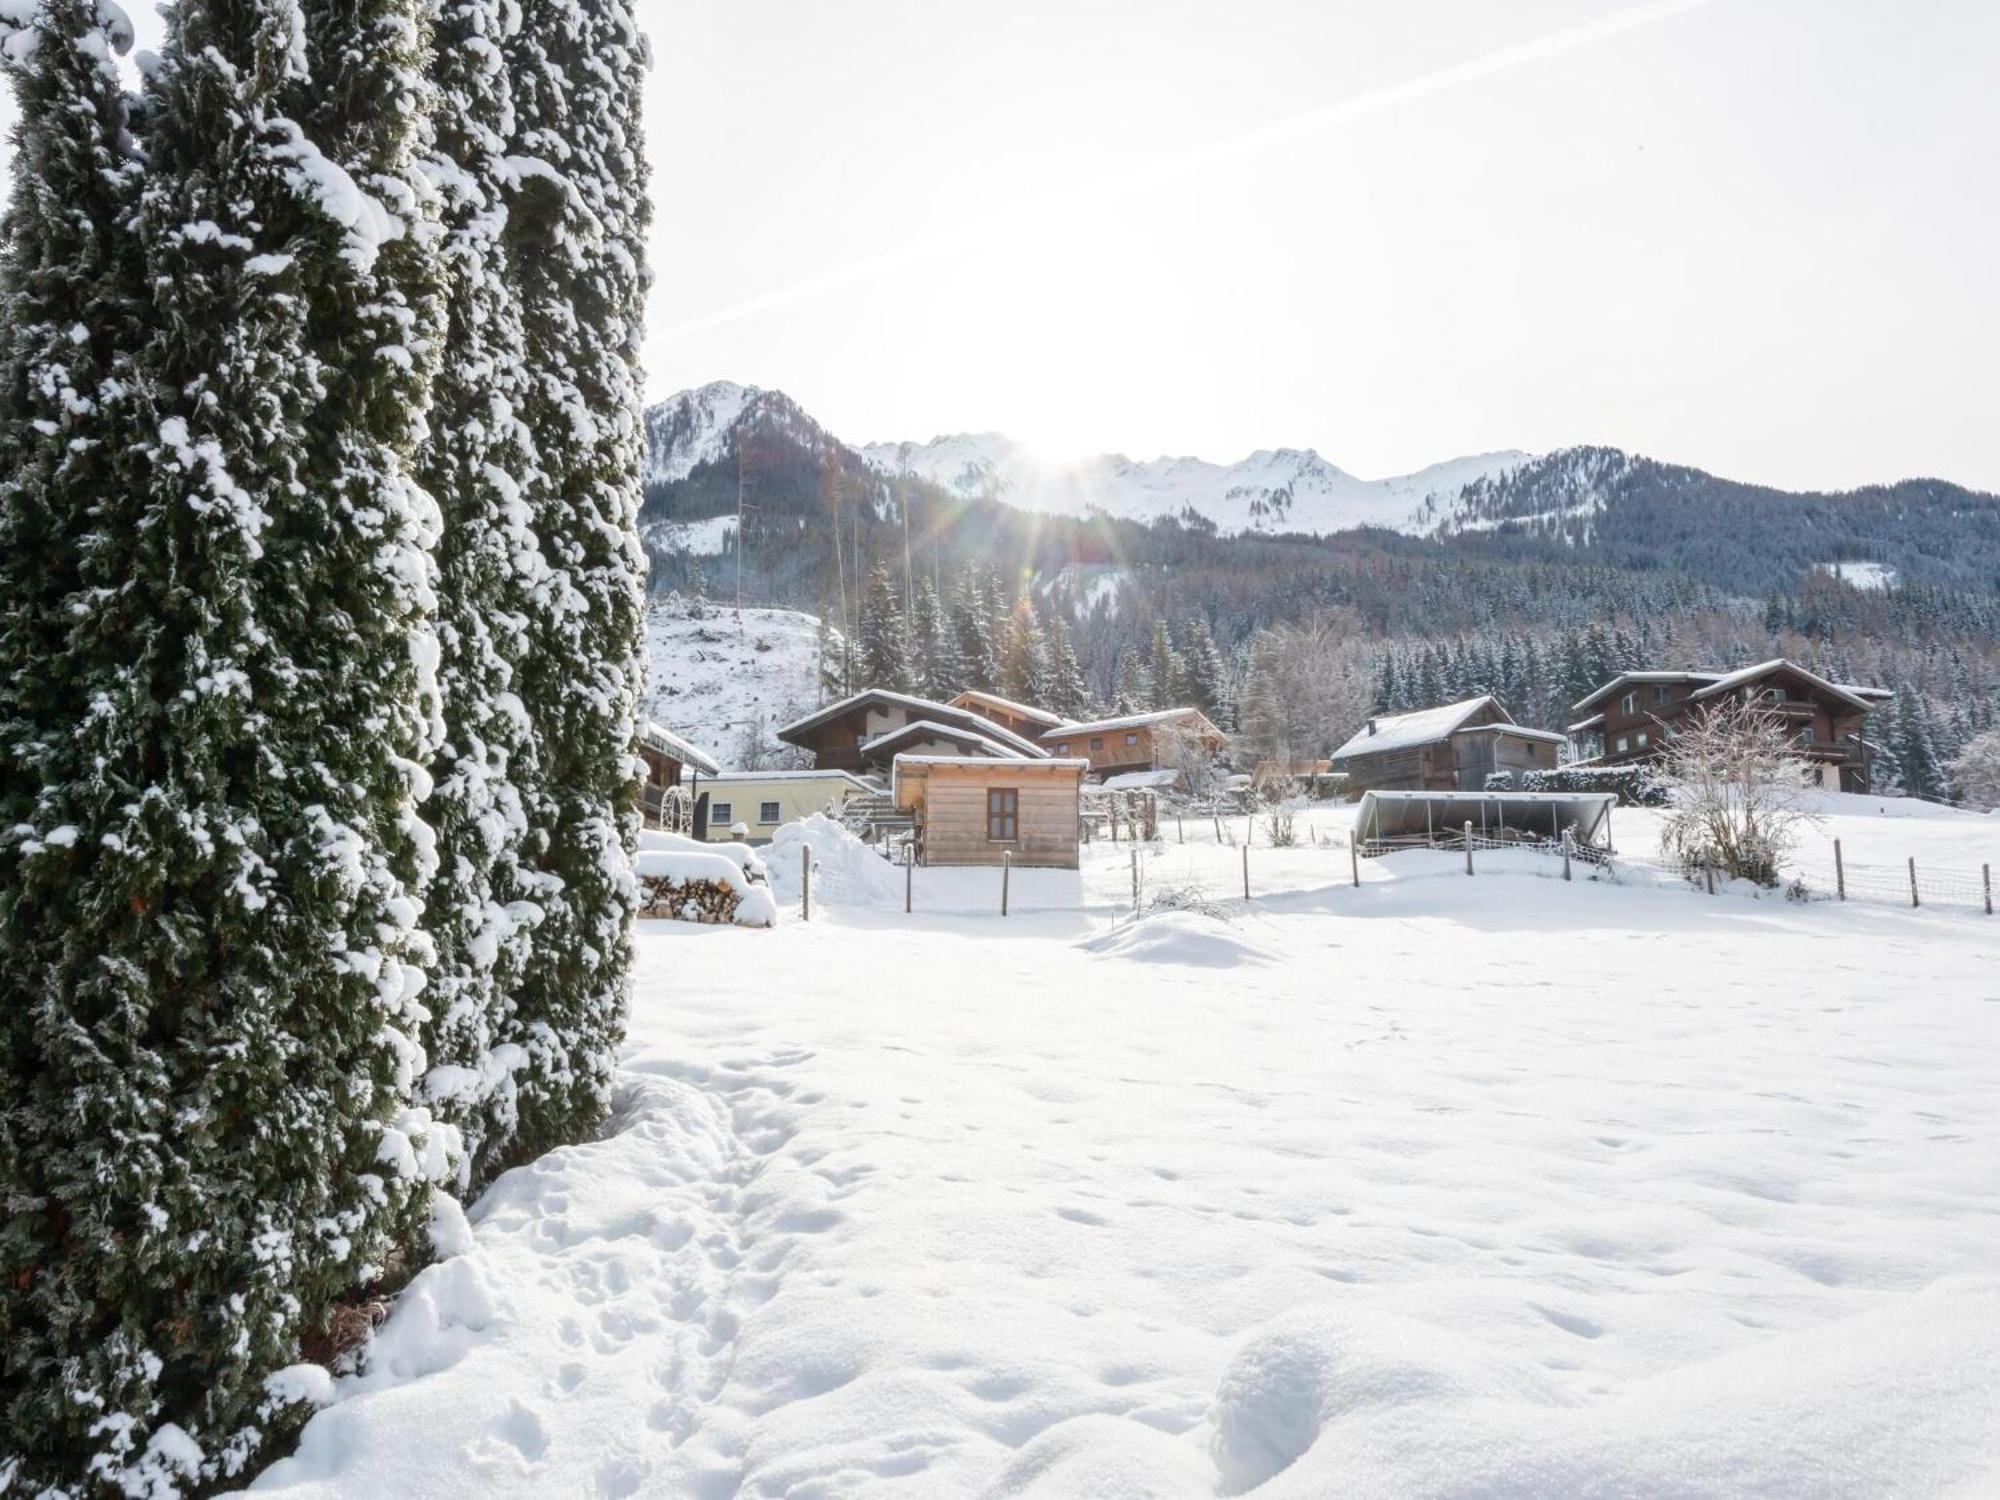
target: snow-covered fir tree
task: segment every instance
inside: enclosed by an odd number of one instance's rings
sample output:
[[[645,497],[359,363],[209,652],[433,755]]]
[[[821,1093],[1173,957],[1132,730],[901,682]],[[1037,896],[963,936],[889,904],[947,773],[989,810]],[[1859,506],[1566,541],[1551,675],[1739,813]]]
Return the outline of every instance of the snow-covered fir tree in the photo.
[[[857,624],[861,676],[866,686],[904,693],[912,692],[916,678],[912,666],[913,654],[908,623],[886,565],[878,563],[871,571],[861,601],[861,611]]]
[[[520,297],[530,382],[521,408],[537,460],[522,489],[547,568],[529,624],[529,648],[519,690],[536,745],[537,773],[521,789],[533,835],[527,854],[536,877],[522,893],[543,909],[506,1039],[523,1046],[529,1058],[517,1075],[517,1152],[531,1155],[594,1130],[607,1108],[611,1073],[628,1003],[635,890],[629,856],[637,831],[637,763],[632,747],[640,682],[644,560],[636,530],[643,431],[638,364],[648,212],[639,115],[646,47],[624,0],[528,0],[510,55],[516,130],[512,154],[519,187],[508,218],[511,262]]]
[[[933,583],[925,578],[917,586],[915,603],[911,618],[913,673],[919,694],[934,699],[947,699],[962,688],[964,675],[955,637]]]
[[[527,1054],[509,1036],[514,993],[524,971],[539,907],[532,899],[537,876],[522,865],[529,824],[519,783],[535,781],[537,750],[518,687],[545,570],[522,485],[537,467],[523,413],[528,395],[523,328],[507,239],[513,124],[511,82],[503,53],[520,12],[510,0],[447,0],[437,19],[431,70],[438,101],[435,143],[426,166],[440,203],[447,320],[433,398],[430,441],[421,452],[420,477],[440,509],[438,634],[444,738],[431,768],[435,788],[424,810],[436,833],[439,865],[427,908],[437,952],[426,997],[426,1093],[434,1110],[462,1132],[461,1186],[478,1187],[507,1151],[515,1124],[513,1074]]]
[[[1040,705],[1047,699],[1049,676],[1045,639],[1032,602],[1024,597],[1016,602],[1007,625],[1001,659],[999,693],[1020,702]]]
[[[1047,624],[1049,673],[1046,698],[1042,706],[1066,718],[1079,719],[1087,715],[1090,707],[1087,686],[1067,628],[1059,611],[1050,611]]]
[[[1155,710],[1179,706],[1174,700],[1182,684],[1184,665],[1179,653],[1174,647],[1165,621],[1156,621],[1152,627],[1146,665],[1150,696],[1147,706]]]

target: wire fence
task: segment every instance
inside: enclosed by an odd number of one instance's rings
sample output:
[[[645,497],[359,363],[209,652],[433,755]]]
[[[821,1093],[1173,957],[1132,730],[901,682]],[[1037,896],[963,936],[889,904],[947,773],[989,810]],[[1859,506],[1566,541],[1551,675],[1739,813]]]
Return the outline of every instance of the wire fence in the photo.
[[[1809,887],[1834,899],[1919,908],[1926,906],[1972,908],[1986,915],[1993,915],[1993,876],[1990,862],[1977,868],[1944,866],[1909,857],[1899,865],[1846,860],[1837,840],[1831,864],[1817,864],[1800,872]]]

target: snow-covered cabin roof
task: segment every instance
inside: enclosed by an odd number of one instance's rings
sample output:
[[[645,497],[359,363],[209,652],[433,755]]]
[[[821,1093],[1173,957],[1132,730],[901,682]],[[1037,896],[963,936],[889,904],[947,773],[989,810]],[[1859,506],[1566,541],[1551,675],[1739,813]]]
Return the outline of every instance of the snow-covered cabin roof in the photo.
[[[995,734],[927,719],[918,719],[874,737],[859,746],[860,753],[865,756],[893,754],[895,745],[913,740],[941,740],[970,747],[985,756],[1001,759],[1044,759],[1046,754],[1036,746],[1017,752]]]
[[[1571,736],[1603,726],[1606,715],[1600,712],[1567,726],[1567,731]]]
[[[1697,670],[1678,671],[1626,671],[1615,676],[1572,705],[1572,711],[1582,712],[1631,684],[1698,682],[1709,682],[1726,674],[1719,671]]]
[[[1038,706],[1023,703],[981,690],[967,689],[957,694],[951,701],[951,705],[978,713],[980,704],[989,705],[1002,711],[1051,728],[1064,727],[1070,722],[1061,716]]]
[[[877,789],[853,772],[837,769],[802,769],[798,770],[726,771],[713,774],[709,779],[710,785],[721,784],[803,781],[840,781],[862,791],[872,791]]]
[[[1492,695],[1488,694],[1454,703],[1398,715],[1377,716],[1332,754],[1335,762],[1358,755],[1391,752],[1443,741],[1459,730],[1479,710],[1491,704],[1510,725],[1511,717]]]
[[[1042,739],[1067,739],[1099,733],[1132,729],[1184,718],[1195,718],[1220,737],[1221,732],[1199,709],[1190,706],[1134,714],[1092,721],[1065,723],[1060,728],[1043,733]]]
[[[796,743],[794,737],[872,702],[899,707],[919,718],[942,723],[955,723],[1000,741],[1011,752],[1038,757],[1044,753],[1034,742],[970,710],[889,690],[870,688],[823,707],[776,730],[778,739]]]
[[[1695,700],[1705,699],[1757,681],[1780,670],[1786,670],[1823,691],[1865,711],[1872,706],[1871,700],[1850,689],[1823,678],[1786,659],[1780,657],[1726,674],[1696,690],[1690,697]]]
[[[643,745],[658,751],[705,775],[714,775],[721,769],[714,759],[685,739],[648,719],[640,725],[637,737]]]
[[[1512,723],[1499,723],[1472,726],[1455,732],[1467,734],[1488,733],[1505,734],[1513,737],[1557,743],[1563,743],[1566,737],[1561,733],[1533,728]]]
[[[997,768],[1041,770],[1048,769],[1088,769],[1090,763],[1086,757],[1044,757],[1030,761],[1018,756],[952,756],[903,753],[894,757],[894,765],[898,768],[906,766],[920,767],[933,766],[955,767],[980,766]]]

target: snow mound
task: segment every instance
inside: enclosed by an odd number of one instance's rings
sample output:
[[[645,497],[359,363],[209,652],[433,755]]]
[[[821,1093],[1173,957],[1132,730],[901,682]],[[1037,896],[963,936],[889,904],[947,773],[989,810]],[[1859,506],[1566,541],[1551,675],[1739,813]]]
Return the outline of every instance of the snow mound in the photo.
[[[640,851],[663,851],[717,855],[732,861],[751,882],[764,882],[768,877],[767,867],[754,848],[742,843],[710,843],[698,841],[687,836],[660,830],[643,830],[639,836],[638,847]]]
[[[765,853],[773,888],[781,902],[797,902],[801,896],[802,849],[810,846],[814,863],[813,898],[818,904],[901,910],[904,891],[904,874],[837,821],[822,813],[778,827]]]
[[[1155,1500],[1168,1496],[1195,1496],[1209,1493],[1214,1481],[1196,1448],[1145,1424],[1105,1414],[1089,1414],[1060,1422],[1037,1435],[1018,1451],[984,1493],[987,1500],[1074,1500],[1085,1495],[1094,1500]]]
[[[1125,921],[1105,932],[1083,940],[1077,946],[1097,955],[1146,962],[1222,968],[1273,963],[1277,955],[1240,935],[1226,919],[1195,911],[1166,910]]]
[[[702,847],[694,850],[643,848],[634,856],[633,872],[643,880],[665,881],[677,886],[711,882],[731,887],[740,898],[733,915],[734,924],[742,926],[769,927],[776,924],[777,909],[768,883],[753,880],[739,861]]]

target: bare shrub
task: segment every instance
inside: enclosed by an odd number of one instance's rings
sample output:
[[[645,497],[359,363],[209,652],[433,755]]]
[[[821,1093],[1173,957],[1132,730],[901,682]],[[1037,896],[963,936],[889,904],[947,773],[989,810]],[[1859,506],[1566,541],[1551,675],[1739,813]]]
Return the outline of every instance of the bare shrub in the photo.
[[[1730,700],[1677,721],[1662,753],[1660,770],[1676,787],[1661,830],[1662,853],[1690,871],[1706,867],[1771,888],[1781,883],[1780,869],[1802,828],[1819,822],[1802,797],[1808,765],[1795,754],[1791,725],[1778,710],[1760,701]]]

